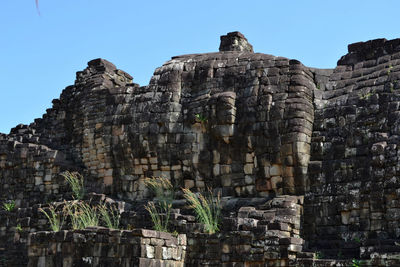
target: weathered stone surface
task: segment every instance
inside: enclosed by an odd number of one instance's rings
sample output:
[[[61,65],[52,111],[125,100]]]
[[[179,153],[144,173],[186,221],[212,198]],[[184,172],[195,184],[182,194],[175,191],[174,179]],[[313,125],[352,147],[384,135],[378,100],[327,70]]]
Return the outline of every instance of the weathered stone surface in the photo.
[[[222,193],[224,201],[222,235],[208,238],[196,235],[202,228],[191,213],[177,211],[172,214],[174,227],[182,233],[194,233],[188,239],[188,255],[176,248],[183,239],[163,238],[160,233],[149,230],[132,231],[132,235],[144,237],[139,247],[132,249],[139,256],[133,260],[118,259],[118,264],[133,266],[140,264],[181,264],[186,257],[188,264],[229,265],[256,265],[286,266],[290,264],[329,264],[333,262],[307,259],[296,262],[296,258],[313,256],[301,251],[304,245],[308,250],[323,252],[327,257],[363,258],[378,266],[396,264],[400,241],[400,188],[399,184],[400,98],[400,40],[379,39],[349,45],[349,53],[341,58],[334,70],[322,70],[303,66],[299,61],[253,52],[253,48],[242,34],[233,32],[221,37],[220,53],[186,55],[174,57],[155,71],[148,86],[142,86],[132,83],[132,77],[104,59],[91,60],[86,69],[77,73],[75,84],[66,88],[41,118],[28,125],[18,125],[7,134],[0,134],[0,204],[13,200],[19,210],[0,217],[0,257],[5,254],[13,266],[26,265],[27,257],[32,255],[30,265],[71,264],[75,258],[67,256],[55,261],[53,254],[43,255],[44,247],[25,249],[27,244],[38,244],[47,240],[66,241],[65,251],[74,251],[73,241],[87,242],[84,235],[40,234],[32,240],[27,240],[27,233],[45,229],[46,220],[38,215],[40,203],[70,199],[71,193],[60,174],[64,170],[77,170],[85,175],[87,192],[102,193],[124,202],[118,202],[138,209],[121,208],[123,225],[151,227],[149,216],[139,210],[151,196],[144,182],[145,177],[161,176],[170,180],[175,188],[185,187],[198,192],[210,187]],[[93,247],[94,258],[118,258],[118,251],[100,248]],[[95,235],[105,243],[120,239],[116,236],[106,237],[99,229]],[[20,225],[23,230],[17,233],[15,225]],[[178,209],[185,205],[177,200]],[[244,257],[238,251],[246,251]]]
[[[253,48],[251,44],[249,43],[248,42],[244,35],[239,32],[231,32],[226,35],[221,36],[221,41],[219,49],[219,51],[238,51],[253,52]]]
[[[223,192],[232,192],[239,197],[305,192],[304,176],[308,172],[303,168],[308,164],[313,116],[312,95],[315,87],[311,73],[298,61],[268,55],[251,53],[248,47],[226,53],[215,53],[178,56],[173,58],[155,71],[149,85],[141,87],[132,83],[132,77],[117,68],[111,63],[103,59],[91,60],[86,69],[78,73],[75,84],[66,88],[43,117],[28,126],[19,125],[0,141],[1,164],[8,167],[0,169],[9,184],[16,179],[25,179],[25,190],[0,188],[2,200],[21,198],[17,194],[22,194],[21,207],[39,202],[32,192],[39,192],[55,200],[61,200],[66,187],[56,187],[63,182],[57,174],[63,170],[74,168],[83,172],[88,181],[87,186],[100,193],[115,194],[126,200],[145,199],[148,193],[143,183],[144,177],[159,176],[167,177],[177,187],[184,187],[200,190],[208,186],[215,188],[224,188]],[[222,37],[221,45],[230,43],[244,46],[245,37],[240,33],[234,32]],[[36,150],[43,151],[43,158],[35,156]],[[256,185],[256,180],[272,186]],[[289,150],[285,149],[280,153],[282,147],[294,147]]]
[[[93,228],[83,230],[68,232],[62,240],[56,239],[54,232],[40,232],[29,234],[29,247],[28,251],[29,261],[27,266],[46,266],[53,267],[60,266],[57,262],[64,262],[68,260],[70,265],[66,266],[119,266],[125,261],[124,266],[148,266],[143,264],[145,263],[151,266],[155,265],[162,266],[183,266],[186,252],[186,239],[181,237],[179,246],[174,240],[173,236],[155,237],[148,245],[146,239],[149,234],[149,231],[138,229],[134,232],[125,230],[123,231],[118,230],[100,229]],[[98,241],[100,236],[108,236],[110,235],[122,235],[125,237],[115,241],[104,243]],[[81,236],[85,241],[78,239],[69,240],[65,237],[69,234]],[[56,248],[53,251],[48,249],[52,247]],[[163,233],[155,232],[159,235]],[[102,255],[104,251],[107,255]],[[96,235],[96,239],[92,238]],[[41,262],[46,262],[42,265]]]
[[[398,98],[396,77],[399,70],[398,66],[399,40],[378,39],[349,45],[349,53],[341,58],[329,78],[324,80],[325,88],[320,91],[319,98],[324,100],[323,105],[316,105],[313,136],[311,144],[311,164],[309,164],[309,173],[310,191],[305,195],[304,228],[305,238],[311,241],[310,247],[324,247],[324,253],[332,257],[336,254],[338,247],[344,247],[350,256],[359,257],[362,249],[364,259],[372,255],[373,250],[363,250],[371,238],[398,239],[400,230],[397,220],[398,208],[396,204],[399,198],[398,167],[398,117]]]

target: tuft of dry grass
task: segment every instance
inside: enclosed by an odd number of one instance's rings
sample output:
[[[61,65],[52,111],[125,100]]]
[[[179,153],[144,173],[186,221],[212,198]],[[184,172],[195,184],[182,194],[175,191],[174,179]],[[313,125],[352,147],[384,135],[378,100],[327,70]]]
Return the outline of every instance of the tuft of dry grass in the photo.
[[[104,204],[99,206],[98,207],[98,212],[99,210],[101,216],[101,220],[104,222],[105,226],[111,229],[117,229],[119,228],[120,220],[120,215],[119,211],[111,206],[107,207],[108,206]]]
[[[200,223],[204,224],[205,229],[210,235],[219,231],[219,227],[221,216],[220,194],[219,192],[215,198],[209,188],[207,196],[202,195],[204,194],[198,193],[197,194],[188,189],[182,188],[184,196],[189,203],[189,207],[195,211],[197,219]]]
[[[64,220],[62,213],[58,212],[57,211],[57,206],[51,205],[48,207],[49,212],[42,208],[39,208],[39,211],[43,213],[47,218],[50,224],[50,226],[51,230],[56,232],[61,230],[62,226],[63,226]]]
[[[168,204],[164,203],[161,206],[159,202],[158,205],[151,201],[145,207],[145,208],[149,213],[151,217],[152,221],[154,225],[154,230],[158,231],[167,232],[168,232],[169,221],[171,212],[172,204]]]
[[[73,198],[79,200],[83,199],[85,193],[84,184],[84,179],[83,177],[80,173],[76,172],[72,172],[66,171],[61,174],[69,185],[70,186],[73,193]]]
[[[72,229],[84,229],[87,227],[94,227],[99,225],[100,218],[97,211],[97,207],[94,207],[81,201],[67,202],[65,200],[65,213],[70,217],[71,221]]]
[[[154,192],[156,198],[155,201],[152,201],[145,205],[145,208],[149,213],[153,222],[155,230],[160,231],[168,232],[168,228],[170,220],[170,216],[172,207],[172,203],[174,196],[174,192],[173,187],[171,183],[168,179],[161,177],[154,177],[145,179],[145,183],[148,188]]]

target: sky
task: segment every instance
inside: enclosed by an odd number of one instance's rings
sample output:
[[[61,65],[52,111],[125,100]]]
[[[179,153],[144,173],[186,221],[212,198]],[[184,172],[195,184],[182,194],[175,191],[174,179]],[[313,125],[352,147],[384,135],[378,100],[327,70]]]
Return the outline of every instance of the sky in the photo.
[[[89,60],[101,57],[110,61],[133,76],[136,83],[147,85],[155,69],[174,56],[191,53],[217,52],[219,45],[219,36],[232,31],[241,31],[253,46],[255,51],[300,60],[304,65],[321,68],[334,68],[339,58],[347,52],[347,44],[379,38],[393,39],[400,38],[400,31],[398,15],[400,8],[400,1],[396,0],[372,1],[368,0],[337,0],[333,1],[309,0],[262,0],[256,1],[216,0],[186,1],[170,0],[166,1],[108,0],[39,0],[40,16],[35,5],[35,0],[0,0],[0,132],[9,133],[10,129],[20,123],[29,124],[44,114],[47,108],[51,108],[52,99],[57,98],[65,87],[74,83],[76,71],[84,70]]]

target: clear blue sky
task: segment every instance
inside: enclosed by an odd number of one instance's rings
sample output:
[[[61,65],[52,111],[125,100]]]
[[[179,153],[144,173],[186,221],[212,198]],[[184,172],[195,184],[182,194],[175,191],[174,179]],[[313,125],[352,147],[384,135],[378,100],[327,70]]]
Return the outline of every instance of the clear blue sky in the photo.
[[[284,0],[236,1],[214,0],[186,1],[84,0],[39,0],[41,16],[36,11],[34,0],[1,0],[0,7],[0,132],[9,133],[10,128],[20,123],[29,124],[34,118],[41,117],[47,108],[51,108],[51,100],[59,97],[62,89],[74,82],[75,72],[84,69],[89,60],[100,57],[113,62],[117,67],[130,73],[139,85],[147,85],[154,69],[175,55],[217,51],[219,46],[219,36],[228,32],[237,30],[243,33],[258,52],[298,59],[305,65],[323,68],[334,68],[339,57],[345,54],[349,43],[378,38],[392,39],[400,37],[400,24],[399,19],[400,1],[339,0],[331,1]]]

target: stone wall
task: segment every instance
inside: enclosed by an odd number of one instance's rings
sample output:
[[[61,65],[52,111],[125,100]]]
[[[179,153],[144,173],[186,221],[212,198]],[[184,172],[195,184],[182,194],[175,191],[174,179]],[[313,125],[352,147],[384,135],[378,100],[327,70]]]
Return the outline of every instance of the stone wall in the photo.
[[[382,252],[400,253],[400,248],[397,244],[400,236],[400,217],[399,148],[400,98],[398,92],[400,85],[400,40],[387,41],[379,39],[371,41],[349,45],[349,53],[341,59],[326,84],[324,89],[315,100],[315,117],[311,153],[311,160],[309,166],[310,189],[305,198],[304,231],[306,239],[310,240],[310,246],[324,251],[333,258],[338,255],[367,258],[375,252]]]
[[[30,142],[37,140],[33,136],[36,131],[28,127],[20,125],[12,130],[10,135],[6,136],[0,136],[0,203],[14,200],[17,207],[25,207],[45,201],[50,200],[55,200],[61,197],[62,193],[65,193],[63,186],[63,179],[60,178],[60,173],[67,164],[63,159],[62,153],[43,145],[32,143]]]
[[[202,265],[213,266],[243,264],[254,266],[269,264],[276,266],[285,266],[296,259],[299,255],[312,257],[312,253],[302,253],[303,240],[300,236],[302,197],[288,196],[281,196],[270,200],[260,199],[256,200],[246,199],[236,200],[236,204],[243,207],[233,207],[234,203],[226,199],[223,212],[230,215],[223,218],[220,233],[212,235],[201,233],[202,228],[195,221],[193,215],[185,215],[189,211],[175,209],[171,217],[173,225],[180,226],[175,229],[182,233],[176,239],[171,234],[142,229],[138,230],[111,230],[104,228],[88,228],[80,231],[38,232],[35,228],[27,241],[28,248],[29,266],[71,266],[76,265],[101,266],[105,264],[119,266],[181,266],[184,262],[185,266],[198,266]],[[140,212],[132,218],[129,211],[125,216],[133,219],[139,218]],[[120,226],[127,228],[126,221]],[[142,221],[142,226],[150,222]],[[23,265],[22,257],[19,265]],[[186,235],[188,240],[186,245]]]
[[[29,233],[39,231],[48,230],[49,227],[47,219],[38,211],[39,205],[34,206],[36,207],[14,209],[13,211],[0,210],[0,266],[26,266],[28,261],[27,246],[26,246]]]
[[[149,138],[156,137],[153,142],[149,142],[149,151],[155,151],[159,158],[170,157],[174,166],[161,166],[161,172],[154,171],[153,174],[166,176],[188,188],[202,189],[206,186],[223,189],[223,195],[238,196],[263,196],[276,195],[304,190],[304,180],[306,176],[313,116],[312,103],[312,74],[303,66],[299,62],[267,55],[232,51],[212,54],[192,55],[176,57],[155,72],[149,86],[171,99],[166,104],[171,111],[164,110],[156,111],[154,123],[150,117],[149,128]],[[167,116],[175,116],[175,122],[168,124],[171,129],[156,126],[160,120],[156,118],[158,111]],[[158,108],[163,106],[162,99],[153,106]],[[204,117],[204,122],[196,121],[196,115]]]
[[[302,199],[297,197],[287,196],[281,196],[254,206],[244,206],[240,208],[236,217],[227,217],[223,218],[221,233],[212,235],[201,233],[187,234],[188,244],[186,263],[190,266],[200,266],[204,265],[211,266],[288,266],[290,261],[294,261],[299,257],[313,257],[312,253],[307,254],[302,252],[304,241],[300,236],[300,227],[302,206],[301,205]]]
[[[116,69],[114,65],[104,60],[92,60],[84,71],[78,72],[75,85],[67,87],[62,93],[59,99],[53,100],[53,107],[46,112],[41,119],[36,119],[31,125],[20,125],[12,129],[9,135],[0,135],[0,201],[15,200],[18,207],[24,207],[38,203],[49,198],[49,200],[58,200],[67,192],[67,188],[62,188],[64,179],[58,174],[65,170],[78,170],[84,173],[89,191],[112,193],[114,189],[109,187],[112,183],[114,162],[121,158],[121,154],[117,155],[112,145],[117,142],[121,134],[117,128],[121,127],[119,119],[129,121],[129,118],[123,118],[117,115],[116,109],[120,108],[117,102],[124,100],[124,96],[130,93],[137,85],[131,83],[132,77],[122,71]],[[127,84],[131,86],[120,89]],[[128,156],[130,151],[126,151]]]
[[[0,149],[3,165],[18,164],[13,155],[20,155],[19,148],[9,144],[14,140],[24,147],[45,147],[63,164],[85,172],[90,185],[98,192],[112,194],[127,200],[136,200],[148,197],[143,181],[144,177],[163,176],[171,180],[175,186],[202,190],[209,186],[222,189],[223,195],[236,196],[271,196],[287,193],[300,193],[305,191],[313,117],[312,97],[315,86],[312,72],[295,60],[242,51],[233,50],[216,53],[188,55],[175,57],[156,70],[148,86],[140,87],[132,82],[132,77],[105,60],[99,59],[91,61],[83,72],[78,72],[75,84],[66,88],[43,117],[29,126],[18,126],[11,134],[2,136],[4,145]],[[0,169],[0,175],[6,178],[1,189],[5,192],[11,183],[7,179],[18,177],[32,181],[32,189],[51,195],[57,193],[59,182],[52,183],[61,169],[52,160],[43,167],[38,167],[41,163],[39,158],[27,158],[22,154],[23,159],[30,168],[18,165],[14,167],[14,172],[10,174],[9,167]],[[17,191],[21,194],[30,194],[29,187]],[[39,174],[35,173],[34,167],[41,168]],[[36,200],[24,195],[23,198],[29,198],[33,204]],[[14,199],[22,197],[13,195],[9,197]]]
[[[17,207],[10,211],[4,210],[1,206],[0,213],[0,266],[8,266],[12,267],[17,266],[26,266],[28,261],[27,248],[28,234],[40,231],[47,231],[51,229],[47,217],[39,210],[42,208],[48,213],[49,204],[36,204],[27,208],[19,208]],[[99,204],[106,204],[111,205],[120,212],[124,213],[125,209],[129,209],[129,204],[124,202],[118,202],[99,194],[87,194],[85,201],[95,206]],[[52,202],[58,212],[61,213],[64,206],[64,202]],[[148,228],[153,227],[147,213],[146,215],[147,225]],[[69,220],[64,220],[63,229],[67,229],[69,226]],[[131,226],[122,224],[120,225],[126,229],[131,228]],[[138,216],[138,220],[142,217]]]
[[[183,233],[196,233],[202,230],[192,213],[186,211],[179,188],[184,187],[198,192],[210,187],[222,193],[225,203],[223,231],[227,236],[212,237],[213,242],[231,242],[229,237],[249,234],[251,238],[242,244],[257,252],[257,243],[269,236],[275,240],[270,251],[263,251],[263,259],[290,264],[299,257],[311,257],[312,253],[298,254],[302,248],[334,258],[371,258],[382,265],[395,259],[400,252],[400,235],[399,136],[400,41],[380,39],[349,45],[349,53],[341,58],[333,71],[306,67],[296,60],[256,53],[242,34],[234,32],[221,37],[220,52],[177,56],[156,69],[148,86],[140,86],[132,82],[132,77],[104,59],[91,60],[86,69],[77,73],[75,84],[66,88],[43,117],[28,125],[17,125],[8,135],[0,133],[0,205],[13,200],[19,210],[37,208],[40,203],[69,199],[71,192],[60,174],[63,170],[77,170],[84,174],[87,191],[100,193],[139,207],[152,197],[144,184],[145,177],[162,176],[170,180],[177,192],[172,215],[175,229]],[[24,243],[25,238],[11,227],[24,217],[10,213],[1,219],[0,232],[5,238],[0,243],[0,252],[14,237]],[[150,227],[148,218],[143,209],[126,209],[122,217],[123,225]],[[190,248],[193,262],[213,260],[229,263],[238,262],[234,254],[218,251],[216,258],[205,258]],[[263,208],[258,202],[282,201],[289,206]],[[27,231],[37,231],[34,220],[26,227]],[[199,234],[199,244],[206,246],[208,242]],[[244,257],[242,262],[257,262],[253,259]],[[289,244],[276,242],[290,237]],[[293,246],[300,250],[290,251],[284,247]],[[271,251],[278,254],[268,259]],[[308,264],[311,258],[299,261]]]
[[[246,199],[236,200],[245,204],[238,209],[232,207],[232,203],[226,200],[223,213],[231,216],[224,217],[221,226],[220,232],[212,235],[201,233],[201,228],[196,228],[197,224],[187,216],[175,209],[171,217],[176,223],[182,226],[177,229],[187,234],[178,234],[176,238],[171,234],[142,229],[126,230],[112,230],[105,228],[88,228],[83,230],[52,232],[33,230],[28,239],[27,249],[19,245],[20,252],[15,254],[5,266],[26,266],[26,260],[30,260],[28,266],[111,266],[238,266],[352,266],[355,259],[337,260],[316,259],[315,253],[303,251],[304,241],[300,235],[301,231],[302,197],[288,196],[282,196],[267,200],[256,200]],[[371,260],[360,261],[363,266],[394,266],[399,263],[398,258],[386,254],[377,255]],[[239,210],[235,215],[228,209]],[[26,251],[22,258],[21,251]],[[186,220],[185,224],[181,223]]]
[[[37,232],[29,235],[28,246],[28,251],[29,261],[27,266],[50,267],[62,266],[66,267],[71,266],[135,266],[184,266],[184,262],[186,247],[186,235],[180,235],[175,237],[168,233],[140,229],[134,230],[112,230],[105,228],[88,228],[83,230],[52,232]]]

